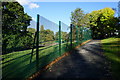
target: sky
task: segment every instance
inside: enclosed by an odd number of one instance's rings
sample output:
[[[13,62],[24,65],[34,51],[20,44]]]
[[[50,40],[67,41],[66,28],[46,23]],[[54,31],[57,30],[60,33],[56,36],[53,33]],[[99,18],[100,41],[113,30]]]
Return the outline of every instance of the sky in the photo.
[[[112,2],[107,2],[108,1],[104,2],[102,2],[102,0],[98,2],[94,2],[94,0],[93,1],[93,2],[69,2],[66,0],[66,2],[52,2],[53,1],[55,0],[51,0],[51,2],[46,2],[35,1],[33,2],[31,1],[30,3],[30,0],[19,0],[21,1],[17,1],[24,7],[24,11],[29,15],[33,18],[32,19],[36,21],[37,15],[38,13],[41,17],[42,16],[53,22],[57,23],[58,25],[59,21],[61,21],[65,23],[65,24],[70,25],[71,20],[70,22],[71,12],[73,11],[77,8],[83,8],[81,9],[85,12],[83,13],[89,13],[95,10],[97,10],[102,9],[106,7],[117,8],[118,4],[118,1],[116,0],[116,1],[114,0],[113,2],[110,0],[108,0]],[[83,0],[86,1],[88,0]],[[46,0],[42,0],[44,1]]]

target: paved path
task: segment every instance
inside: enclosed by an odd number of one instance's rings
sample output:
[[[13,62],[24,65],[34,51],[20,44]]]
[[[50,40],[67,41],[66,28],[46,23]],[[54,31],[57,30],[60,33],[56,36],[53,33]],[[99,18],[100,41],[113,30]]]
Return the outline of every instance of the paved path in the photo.
[[[56,63],[52,66],[45,72],[43,73],[38,77],[35,79],[46,79],[50,78],[55,79],[59,79],[63,78],[68,79],[90,79],[94,80],[92,79],[98,80],[105,79],[105,80],[107,79],[108,80],[108,78],[111,79],[110,76],[109,66],[108,62],[104,56],[101,54],[103,54],[103,50],[101,49],[101,45],[99,40],[94,40],[90,42],[73,51],[70,55],[65,57]]]

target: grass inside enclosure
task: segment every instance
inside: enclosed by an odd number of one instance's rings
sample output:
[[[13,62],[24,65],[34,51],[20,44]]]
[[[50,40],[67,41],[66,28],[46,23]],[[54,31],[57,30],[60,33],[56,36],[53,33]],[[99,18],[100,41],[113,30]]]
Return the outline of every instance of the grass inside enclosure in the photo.
[[[26,78],[33,74],[34,73],[41,69],[46,65],[50,63],[50,62],[54,60],[58,57],[62,55],[64,55],[62,54],[68,51],[70,51],[70,42],[66,42],[68,43],[62,43],[61,48],[61,54],[59,54],[59,45],[48,46],[39,48],[39,62],[38,60],[39,64],[37,66],[36,63],[36,49],[34,49],[34,52],[32,58],[31,57],[31,51],[33,50],[29,49],[31,50],[27,50],[14,52],[8,54],[2,55],[1,56],[3,60],[2,61],[3,74],[3,78],[6,78],[7,75],[7,78],[15,78],[13,77],[20,78]],[[74,48],[77,45],[76,42],[72,42]],[[81,43],[85,41],[84,39]],[[31,62],[29,61],[32,60]]]

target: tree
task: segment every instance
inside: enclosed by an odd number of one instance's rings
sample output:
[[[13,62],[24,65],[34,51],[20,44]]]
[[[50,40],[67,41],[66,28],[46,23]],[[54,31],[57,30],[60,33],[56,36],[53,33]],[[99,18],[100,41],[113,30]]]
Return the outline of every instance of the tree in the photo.
[[[62,32],[62,39],[63,41],[67,40],[67,32]]]
[[[115,21],[117,21],[115,17],[114,18],[115,11],[111,8],[105,8],[100,10],[94,11],[88,14],[89,15],[90,25],[93,33],[91,34],[93,34],[93,38],[104,38],[109,37],[113,34],[111,33],[114,32],[115,26],[117,22]]]
[[[27,28],[27,31],[33,34],[37,31],[33,28]]]
[[[32,28],[27,28],[27,31],[32,34],[33,39],[35,36],[36,29]]]
[[[65,41],[68,39],[68,35],[67,32],[65,32],[61,31],[61,38],[64,42]],[[59,40],[59,32],[60,31],[56,32],[55,37],[56,40]]]
[[[55,40],[54,39],[54,32],[49,29],[45,30],[45,35],[44,33],[45,37],[45,41]]]
[[[39,35],[40,33],[40,37],[38,38],[40,38],[40,42],[44,42],[45,40],[45,32],[44,27],[45,26],[41,25]]]
[[[71,12],[71,23],[75,25],[76,26],[83,26],[83,22],[84,16],[86,14],[84,14],[82,9],[80,8],[78,8],[73,11],[75,12]]]
[[[88,17],[89,15],[88,14],[84,14],[83,10],[80,8],[75,9],[72,13],[71,11],[71,22],[74,26],[72,29],[72,36],[73,40],[75,40],[77,35],[76,34],[76,25],[78,28],[83,27],[90,27],[89,22],[89,18]],[[80,35],[79,34],[79,36],[80,36]]]
[[[49,29],[45,30],[43,25],[41,25],[39,35],[40,33],[40,42],[48,41],[53,40],[54,40],[54,32]]]
[[[27,32],[27,27],[30,25],[31,17],[24,12],[24,8],[17,2],[2,2],[2,50],[4,54],[12,51],[24,49],[22,48],[29,48],[31,47],[33,38],[32,39],[31,33]]]
[[[20,31],[26,32],[27,28],[27,26],[29,26],[30,25],[31,17],[26,14],[28,13],[24,13],[24,8],[17,2],[2,2],[2,30],[3,34],[7,34],[11,33],[14,34],[12,33],[22,32]]]
[[[42,25],[41,24],[40,31],[44,31],[44,26]]]

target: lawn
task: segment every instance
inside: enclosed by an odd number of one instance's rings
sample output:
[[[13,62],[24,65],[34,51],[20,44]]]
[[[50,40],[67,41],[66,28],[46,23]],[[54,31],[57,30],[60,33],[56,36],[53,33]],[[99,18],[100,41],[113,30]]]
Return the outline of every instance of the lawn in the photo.
[[[46,65],[48,64],[55,59],[60,56],[65,52],[69,51],[70,49],[70,42],[66,43],[62,43],[61,48],[61,50],[62,54],[59,54],[59,45],[48,46],[46,47],[39,48],[39,63],[38,65],[40,66],[36,66],[36,57],[35,52],[36,54],[36,49],[34,49],[34,54],[31,59],[31,51],[33,50],[29,49],[31,50],[28,50],[13,52],[8,54],[2,55],[0,57],[2,57],[3,61],[2,59],[2,75],[4,79],[7,78],[19,78],[23,79],[28,77],[39,70],[36,70],[38,69],[40,70],[41,69]],[[76,45],[75,46],[76,42],[73,42],[74,48]],[[32,59],[32,62],[29,61]]]
[[[104,51],[104,54],[108,59],[111,63],[111,67],[112,75],[115,80],[120,80],[120,38],[107,38],[109,39],[105,39],[101,40],[102,44],[102,47]]]
[[[14,52],[4,55],[0,56],[3,58],[2,65],[2,72],[3,78],[19,78],[23,79],[28,77],[34,73],[37,72],[37,67],[40,69],[44,66],[51,62],[53,60],[57,57],[59,56],[58,47],[58,45],[53,45],[55,46],[52,46],[40,48],[39,49],[40,53],[39,51],[39,66],[36,67],[36,60],[35,49],[34,51],[34,55],[32,57],[32,62],[30,63],[31,58],[31,54],[30,54],[32,50],[31,49],[29,50],[20,51]]]
[[[59,52],[59,45],[48,46],[39,48],[39,59],[37,64],[36,59],[36,57],[35,52],[36,54],[36,49],[34,49],[34,52],[32,58],[31,57],[31,51],[33,50],[29,49],[31,50],[28,50],[13,52],[8,54],[2,55],[0,55],[1,58],[2,56],[2,75],[4,79],[9,78],[18,78],[23,79],[27,78],[32,75],[32,74],[37,72],[37,71],[42,69],[45,66],[54,60],[58,57],[62,55],[62,54],[71,50],[70,43],[71,42],[65,42],[67,43],[62,43],[61,46],[61,55]],[[71,47],[73,48],[78,45],[76,42],[72,42],[73,46]],[[82,40],[80,43],[84,42],[85,41],[87,40]]]

